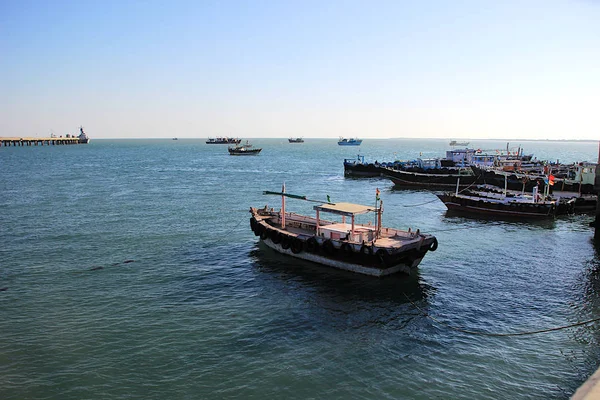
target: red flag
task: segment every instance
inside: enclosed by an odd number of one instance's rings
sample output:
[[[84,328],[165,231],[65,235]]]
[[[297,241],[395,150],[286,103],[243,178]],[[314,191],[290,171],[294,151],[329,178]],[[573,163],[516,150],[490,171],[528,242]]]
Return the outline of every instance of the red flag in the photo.
[[[553,175],[549,175],[548,179],[549,181],[549,185],[554,185],[555,181],[554,183],[555,177]]]

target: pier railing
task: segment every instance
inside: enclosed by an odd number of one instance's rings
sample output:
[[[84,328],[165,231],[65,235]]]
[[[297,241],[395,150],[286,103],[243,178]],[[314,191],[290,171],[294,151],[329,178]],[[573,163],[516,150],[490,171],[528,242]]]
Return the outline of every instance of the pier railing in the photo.
[[[80,139],[77,137],[0,137],[0,147],[19,146],[58,145],[81,144]]]

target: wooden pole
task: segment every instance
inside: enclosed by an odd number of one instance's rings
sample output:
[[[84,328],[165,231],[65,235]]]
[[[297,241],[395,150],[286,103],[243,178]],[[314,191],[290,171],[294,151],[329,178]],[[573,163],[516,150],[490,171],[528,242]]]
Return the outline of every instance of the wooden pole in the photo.
[[[285,183],[283,183],[282,190],[282,198],[281,217],[281,228],[284,229],[285,229],[285,194]]]
[[[593,224],[595,228],[594,238],[596,242],[600,242],[600,232],[599,228],[600,222],[600,201],[597,200],[596,216]],[[600,167],[599,169],[600,163],[600,141],[599,144],[599,153],[598,160],[595,171],[596,172],[595,179],[595,191],[598,197],[600,197]]]

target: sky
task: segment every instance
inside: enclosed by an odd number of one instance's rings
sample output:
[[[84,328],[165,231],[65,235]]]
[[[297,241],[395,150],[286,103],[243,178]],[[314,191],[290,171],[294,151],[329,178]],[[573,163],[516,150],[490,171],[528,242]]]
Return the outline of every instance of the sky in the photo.
[[[232,135],[246,138],[291,137],[430,138],[600,140],[600,0],[573,0],[335,1],[292,0],[266,1],[116,1],[108,0],[50,1],[0,0],[0,136],[42,136],[75,133],[82,124],[91,138],[201,138]]]

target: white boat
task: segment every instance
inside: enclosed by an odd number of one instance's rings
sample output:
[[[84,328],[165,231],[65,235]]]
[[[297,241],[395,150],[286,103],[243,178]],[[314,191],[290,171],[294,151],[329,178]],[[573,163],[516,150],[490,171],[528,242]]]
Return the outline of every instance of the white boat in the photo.
[[[343,146],[357,146],[361,144],[362,143],[362,139],[354,138],[346,138],[340,137],[340,140],[338,141],[338,145]]]
[[[399,272],[409,273],[418,266],[428,251],[436,251],[438,243],[434,235],[424,234],[419,231],[405,230],[383,227],[381,223],[383,210],[381,200],[376,200],[376,207],[342,202],[338,203],[324,202],[313,207],[317,215],[313,217],[292,213],[288,213],[285,208],[286,197],[315,202],[303,196],[287,194],[284,186],[281,192],[264,192],[264,194],[281,195],[281,209],[277,210],[267,207],[249,209],[252,216],[250,220],[251,229],[265,245],[282,254],[348,271],[380,277]],[[356,216],[373,212],[376,216],[376,224],[359,224],[356,220]],[[341,221],[325,220],[320,216],[324,213],[333,214],[341,217]]]

